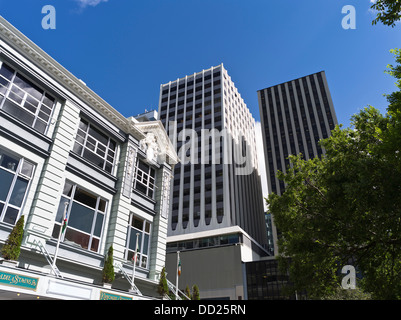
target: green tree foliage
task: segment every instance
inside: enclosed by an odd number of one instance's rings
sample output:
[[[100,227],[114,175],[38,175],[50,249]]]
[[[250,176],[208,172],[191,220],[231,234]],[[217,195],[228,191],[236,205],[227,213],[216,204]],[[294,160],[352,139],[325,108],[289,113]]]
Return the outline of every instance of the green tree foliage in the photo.
[[[190,299],[191,299],[191,293],[189,288],[187,284],[185,291],[185,295]]]
[[[105,283],[111,283],[114,281],[115,277],[113,262],[113,248],[111,245],[108,250],[107,257],[104,264],[102,276],[102,281]]]
[[[9,260],[18,260],[18,259],[20,255],[20,249],[23,237],[24,229],[24,216],[21,216],[20,218],[9,235],[2,249],[2,255],[4,259]]]
[[[393,27],[395,26],[395,23],[401,19],[401,1],[397,0],[378,0],[370,7],[373,9],[378,11],[375,19],[372,23],[377,25],[377,22],[381,22],[385,25]]]
[[[160,277],[158,287],[158,292],[161,296],[168,295],[169,295],[169,290],[166,277],[165,267],[163,267]]]
[[[325,296],[321,297],[321,300],[371,300],[371,294],[363,292],[360,288],[356,288],[355,290],[348,290],[344,289],[340,286],[338,286],[338,287],[334,289],[332,294],[330,295]]]
[[[197,285],[193,285],[192,290],[191,300],[200,300],[200,296],[199,289]]]
[[[320,142],[326,151],[325,157],[305,160],[300,156],[290,156],[292,167],[287,170],[287,174],[277,174],[286,184],[286,191],[281,197],[274,194],[268,197],[268,203],[278,230],[281,234],[278,244],[280,253],[279,264],[283,271],[288,268],[291,280],[294,284],[293,290],[301,291],[306,290],[311,298],[334,295],[343,275],[339,271],[344,265],[353,264],[363,277],[359,284],[365,292],[371,292],[374,299],[401,299],[401,140],[401,92],[397,91],[387,96],[389,104],[387,114],[383,115],[373,107],[367,107],[352,117],[352,128],[342,129],[338,126],[333,130],[331,137]],[[397,79],[397,87],[401,90],[401,50],[393,50],[398,64],[395,68],[390,65],[387,72]]]

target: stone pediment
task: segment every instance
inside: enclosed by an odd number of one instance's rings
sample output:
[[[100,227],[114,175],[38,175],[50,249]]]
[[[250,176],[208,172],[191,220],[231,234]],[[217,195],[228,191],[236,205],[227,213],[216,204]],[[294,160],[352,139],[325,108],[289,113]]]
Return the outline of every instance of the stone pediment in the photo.
[[[148,161],[155,161],[161,164],[165,161],[171,165],[176,165],[179,161],[177,154],[165,130],[163,125],[160,120],[156,120],[157,121],[137,122],[132,124],[137,129],[143,133],[144,137],[140,142],[140,148],[146,153]]]

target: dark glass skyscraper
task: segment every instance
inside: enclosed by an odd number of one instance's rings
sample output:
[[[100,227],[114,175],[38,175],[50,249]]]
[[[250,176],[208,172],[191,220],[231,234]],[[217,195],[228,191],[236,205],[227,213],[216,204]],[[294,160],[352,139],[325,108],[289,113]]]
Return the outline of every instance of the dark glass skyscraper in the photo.
[[[285,173],[289,163],[289,155],[303,154],[304,160],[319,157],[326,152],[319,145],[319,140],[328,138],[337,123],[337,119],[329,90],[325,72],[321,71],[307,76],[263,89],[258,91],[258,96],[265,156],[266,173],[269,193],[283,194],[285,187],[284,182],[277,179],[277,170]],[[274,223],[274,217],[272,217],[274,245],[276,254],[277,233]]]
[[[336,116],[324,71],[270,87],[258,91],[258,95],[264,145],[265,149],[266,170],[269,193],[283,194],[285,184],[276,177],[277,170],[284,172],[289,165],[288,155],[302,153],[305,159],[320,157],[324,152],[317,142],[322,139],[329,137],[337,122]]]

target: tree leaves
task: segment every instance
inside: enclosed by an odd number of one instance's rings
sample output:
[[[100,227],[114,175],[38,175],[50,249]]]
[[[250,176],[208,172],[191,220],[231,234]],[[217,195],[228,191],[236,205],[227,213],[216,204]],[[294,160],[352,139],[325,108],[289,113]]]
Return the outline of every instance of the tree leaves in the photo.
[[[290,156],[291,165],[286,174],[279,173],[278,177],[286,183],[286,190],[280,197],[272,193],[267,200],[280,236],[278,243],[281,264],[289,268],[290,278],[294,285],[294,290],[307,290],[310,297],[319,297],[328,295],[335,290],[339,283],[339,270],[351,260],[363,276],[363,280],[359,283],[377,299],[396,299],[401,297],[401,162],[399,153],[401,137],[401,95],[399,91],[388,96],[389,105],[387,114],[383,115],[375,108],[368,106],[352,117],[352,127],[343,129],[338,125],[332,132],[331,137],[320,142],[326,153],[321,159],[317,158],[305,160],[300,156]],[[400,65],[390,68],[390,74],[400,81],[401,77]],[[397,64],[401,64],[401,50],[395,50]],[[287,257],[291,257],[291,264],[284,263]]]
[[[395,27],[396,22],[401,19],[401,2],[398,0],[378,0],[370,7],[373,9],[378,11],[376,19],[372,21],[373,26],[379,21],[388,26]]]

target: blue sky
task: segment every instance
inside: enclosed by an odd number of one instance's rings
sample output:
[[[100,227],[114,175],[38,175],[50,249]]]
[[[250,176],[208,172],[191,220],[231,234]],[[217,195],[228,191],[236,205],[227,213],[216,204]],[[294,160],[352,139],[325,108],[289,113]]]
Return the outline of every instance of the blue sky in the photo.
[[[348,127],[350,116],[369,104],[385,112],[386,101],[382,94],[394,91],[394,79],[384,73],[387,64],[394,62],[393,55],[389,53],[390,48],[400,47],[401,25],[394,28],[370,24],[375,15],[369,9],[371,5],[370,0],[282,0],[278,1],[266,0],[102,0],[0,0],[0,14],[33,41],[126,117],[140,113],[147,109],[157,109],[160,84],[223,63],[256,120],[260,119],[257,98],[257,90],[322,70],[326,71],[330,89],[339,122]],[[40,24],[44,16],[41,12],[43,5],[53,5],[56,10],[56,30],[44,30]],[[341,11],[344,5],[353,5],[356,9],[356,30],[344,30],[340,24],[344,16]]]

